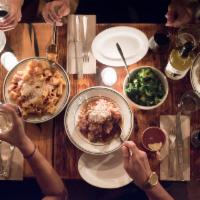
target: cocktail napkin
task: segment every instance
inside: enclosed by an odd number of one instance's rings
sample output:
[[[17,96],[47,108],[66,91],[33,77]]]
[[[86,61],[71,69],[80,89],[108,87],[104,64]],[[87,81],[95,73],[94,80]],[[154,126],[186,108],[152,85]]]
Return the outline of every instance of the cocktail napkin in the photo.
[[[13,153],[13,155],[10,166],[10,173],[8,178],[3,178],[5,177],[0,176],[0,180],[23,180],[23,173],[24,159],[22,154],[16,146]],[[1,150],[2,152],[2,148],[6,148],[4,142],[1,142],[4,144],[1,144]]]
[[[184,162],[183,167],[183,176],[185,181],[189,181],[190,179],[190,118],[187,116],[183,116],[182,114],[181,119],[181,125],[183,141],[183,158]],[[167,134],[167,136],[166,143],[161,151],[161,158],[160,171],[160,180],[180,181],[182,181],[178,175],[179,170],[180,170],[178,166],[178,158],[177,151],[176,142],[175,140],[174,163],[175,161],[174,175],[170,178],[168,165],[169,163],[169,158],[168,154],[169,150],[169,138]],[[173,127],[175,127],[176,120],[176,116],[174,115],[164,115],[160,116],[160,127],[165,130],[168,135]]]
[[[83,74],[95,74],[96,72],[96,60],[93,55],[91,51],[91,45],[93,40],[96,35],[96,16],[94,15],[69,15],[68,20],[67,41],[67,72],[70,74],[77,74],[78,72],[78,67],[79,65],[82,69]],[[87,27],[86,36],[87,34],[86,44],[86,48],[88,51],[89,58],[89,62],[83,62],[83,57],[84,39],[83,18],[85,17]],[[78,43],[75,48],[75,42],[79,42]],[[78,28],[76,27],[76,23],[78,23]]]

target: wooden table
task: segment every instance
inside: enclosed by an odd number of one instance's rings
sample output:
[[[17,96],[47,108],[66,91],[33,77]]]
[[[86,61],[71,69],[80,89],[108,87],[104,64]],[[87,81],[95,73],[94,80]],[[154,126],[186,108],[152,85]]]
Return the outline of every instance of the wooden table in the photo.
[[[28,134],[44,155],[54,167],[61,177],[67,179],[80,179],[80,178],[77,168],[78,160],[81,154],[81,153],[69,140],[66,135],[63,122],[64,110],[60,115],[53,120],[39,125],[34,125],[26,124],[26,130]],[[189,80],[189,74],[183,79],[179,81],[173,81],[168,79],[169,83],[169,95],[163,105],[156,109],[148,111],[143,111],[133,108],[135,118],[134,122],[135,128],[134,132],[131,137],[131,138],[139,144],[139,137],[144,129],[152,125],[159,126],[159,119],[162,114],[176,114],[176,106],[182,94],[187,90],[191,89],[190,78]],[[6,33],[9,46],[14,50],[15,54],[19,60],[29,57],[34,56],[34,45],[31,43],[28,31],[28,24],[20,24],[16,29]],[[98,85],[103,85],[100,78],[100,73],[104,66],[100,63],[97,63],[97,75],[84,75],[83,79],[77,80],[77,75],[70,75],[71,91],[71,97],[86,88]],[[168,59],[169,51],[167,51],[162,54],[156,54],[149,51],[145,57],[137,63],[130,66],[130,69],[139,66],[145,65],[154,66],[163,71]],[[39,40],[40,56],[45,56],[45,50],[50,42],[52,33],[51,26],[46,24],[34,24],[38,41]],[[66,62],[67,46],[66,41],[67,33],[67,27],[66,25],[58,29],[58,51],[59,49],[58,62],[66,69]],[[199,179],[200,175],[200,150],[191,149],[191,179]],[[165,27],[161,25],[149,24],[127,24],[128,26],[137,28],[141,30],[150,38],[156,31],[165,29]],[[116,68],[118,79],[113,88],[122,93],[122,86],[125,75],[126,77],[126,72],[124,68]],[[191,131],[197,128],[200,128],[200,121],[198,117],[200,112],[197,112],[192,115],[191,122]],[[0,71],[0,96],[2,99],[2,88],[3,78],[6,74],[6,72],[1,66]],[[116,24],[99,24],[97,27],[97,33],[98,33],[107,28],[118,25]],[[24,176],[28,177],[32,176],[32,171],[25,161]],[[150,161],[152,168],[159,170],[159,163],[151,160]]]

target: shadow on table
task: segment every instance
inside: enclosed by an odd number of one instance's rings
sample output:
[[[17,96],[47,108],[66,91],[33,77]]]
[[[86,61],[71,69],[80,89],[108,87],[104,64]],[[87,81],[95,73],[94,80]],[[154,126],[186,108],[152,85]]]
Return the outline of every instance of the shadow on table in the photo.
[[[124,187],[117,189],[102,189],[94,187],[90,185],[83,181],[75,180],[69,180],[64,182],[68,188],[70,200],[134,200],[132,199],[141,200],[145,200],[147,199],[144,193],[140,190],[132,183]],[[0,199],[5,200],[40,200],[43,196],[37,183],[34,179],[26,179],[23,181],[0,181]],[[174,183],[168,182],[164,182],[163,185],[173,196],[175,199],[180,200],[178,199],[187,200],[191,199],[194,200],[199,200],[200,195],[198,196],[196,195],[191,198],[188,198],[188,192],[190,192],[189,188],[187,183],[178,182]],[[199,189],[195,189],[192,184],[193,193],[197,194]]]

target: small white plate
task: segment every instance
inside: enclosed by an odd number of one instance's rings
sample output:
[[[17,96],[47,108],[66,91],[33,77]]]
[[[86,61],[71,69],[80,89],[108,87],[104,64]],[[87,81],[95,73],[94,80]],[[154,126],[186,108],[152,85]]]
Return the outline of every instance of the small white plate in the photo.
[[[194,91],[196,91],[196,92],[200,98],[200,54],[198,54],[198,55],[193,63],[190,73],[190,80]]]
[[[120,150],[117,151],[111,154],[104,156],[95,156],[84,153],[81,156],[78,163],[78,169],[81,176],[86,182],[94,186],[101,188],[118,188],[126,185],[133,181],[132,180],[128,175],[124,169],[123,166],[123,159],[122,154]]]
[[[113,27],[105,30],[98,34],[93,41],[92,46],[92,51],[95,58],[100,62],[107,65],[119,67],[120,66],[124,66],[124,64],[117,49],[116,44],[118,42],[121,47],[128,65],[131,64],[135,63],[141,59],[145,56],[148,50],[149,45],[148,43],[148,39],[144,33],[138,29],[130,27],[123,26],[119,26],[117,27]]]
[[[85,102],[92,98],[108,98],[112,100],[119,108],[120,112],[122,116],[122,125],[121,125],[123,137],[127,140],[130,136],[133,130],[134,120],[132,111],[124,97],[121,94],[114,90],[109,88],[100,86],[95,86],[97,87],[92,87],[85,90],[80,93],[73,98],[68,105],[65,113],[64,122],[66,132],[71,142],[78,148],[86,153],[96,155],[103,155],[108,154],[117,150],[121,147],[122,143],[119,137],[114,137],[111,141],[104,143],[93,143],[88,140],[82,135],[77,127],[77,123],[79,116],[80,111]]]

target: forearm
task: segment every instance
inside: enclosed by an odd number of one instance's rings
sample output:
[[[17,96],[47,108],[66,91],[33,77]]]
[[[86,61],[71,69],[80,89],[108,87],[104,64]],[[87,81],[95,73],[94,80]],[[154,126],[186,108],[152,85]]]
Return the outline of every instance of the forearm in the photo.
[[[54,196],[58,196],[62,197],[60,199],[65,196],[66,196],[66,189],[62,181],[56,172],[44,157],[39,151],[37,148],[34,154],[34,155],[27,160],[31,167],[37,180],[38,184],[39,184],[42,191],[45,195]],[[21,145],[20,149],[22,153],[25,157],[31,154],[33,151],[35,147],[32,141],[28,138],[26,138],[24,142],[23,140],[23,145]]]
[[[150,200],[174,200],[174,199],[160,184],[159,182],[156,186],[150,189],[144,190],[146,194]]]

